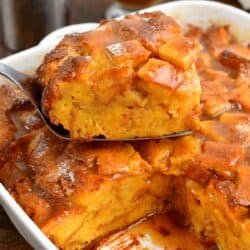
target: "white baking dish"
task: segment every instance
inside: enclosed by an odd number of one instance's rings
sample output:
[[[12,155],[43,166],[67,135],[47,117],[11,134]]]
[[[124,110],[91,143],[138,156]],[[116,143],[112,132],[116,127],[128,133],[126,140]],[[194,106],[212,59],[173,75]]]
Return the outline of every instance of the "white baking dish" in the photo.
[[[151,11],[160,10],[171,16],[175,17],[181,25],[185,26],[185,24],[190,23],[205,28],[211,24],[224,25],[229,25],[232,33],[240,42],[250,42],[250,15],[245,12],[229,6],[210,1],[177,1],[156,6],[146,9],[146,11]],[[0,60],[3,62],[23,71],[29,71],[36,68],[40,63],[45,53],[47,52],[66,34],[79,31],[80,32],[96,27],[97,24],[94,23],[73,25],[54,32],[41,41],[40,45]],[[1,184],[0,185],[0,202],[12,221],[23,236],[31,245],[34,249],[48,249],[50,250],[57,249],[55,245],[47,238],[25,213]],[[1,83],[7,81],[0,78]]]

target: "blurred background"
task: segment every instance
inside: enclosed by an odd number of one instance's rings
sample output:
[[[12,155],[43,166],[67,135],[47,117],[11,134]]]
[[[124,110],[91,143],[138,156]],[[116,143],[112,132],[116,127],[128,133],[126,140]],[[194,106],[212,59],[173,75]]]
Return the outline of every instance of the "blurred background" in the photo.
[[[112,0],[0,0],[0,59],[15,52],[32,46],[36,44],[47,34],[57,28],[70,24],[89,22],[97,22],[106,17],[122,13],[121,8],[127,12],[142,7],[146,7],[152,3],[165,2],[169,1],[147,0],[119,0],[119,3]],[[19,234],[14,227],[3,210],[0,205],[0,250],[27,250],[31,249],[30,247]],[[250,9],[250,0],[221,0],[220,2],[229,4],[239,8]]]

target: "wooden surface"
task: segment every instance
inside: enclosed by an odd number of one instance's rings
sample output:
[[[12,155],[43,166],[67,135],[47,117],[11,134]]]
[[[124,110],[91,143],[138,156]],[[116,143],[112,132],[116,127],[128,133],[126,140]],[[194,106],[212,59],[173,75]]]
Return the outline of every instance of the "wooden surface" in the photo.
[[[113,0],[70,0],[70,23],[95,22],[99,21],[99,20],[104,18],[104,14],[107,7]],[[0,205],[0,250],[20,250],[25,249],[27,250],[32,249],[25,241],[20,235],[9,220],[7,216],[3,210]],[[0,41],[0,58],[4,57],[14,52],[6,48]],[[237,7],[241,7],[240,6],[237,1],[233,0],[223,0],[222,2],[226,3],[231,4]]]

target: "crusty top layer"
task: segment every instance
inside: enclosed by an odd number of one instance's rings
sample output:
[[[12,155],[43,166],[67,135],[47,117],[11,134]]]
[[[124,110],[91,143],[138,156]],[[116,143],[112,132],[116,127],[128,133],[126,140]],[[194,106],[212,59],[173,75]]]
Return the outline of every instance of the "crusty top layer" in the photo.
[[[124,91],[131,88],[135,88],[137,79],[147,82],[152,82],[156,84],[160,84],[170,89],[174,90],[184,82],[183,72],[192,65],[201,46],[192,39],[186,38],[181,34],[180,26],[171,18],[160,12],[155,12],[126,16],[123,20],[103,21],[97,29],[87,32],[69,35],[64,38],[55,49],[46,56],[43,63],[39,68],[37,72],[41,83],[45,88],[44,89],[42,102],[45,114],[52,108],[52,104],[59,96],[58,86],[64,82],[69,83],[75,81],[93,87],[93,94],[102,102],[107,103],[106,92],[111,92],[112,84],[115,80],[115,87],[116,91],[112,91],[113,96],[119,95]],[[147,70],[149,77],[145,76],[145,71],[140,69],[148,60],[152,60]]]
[[[163,44],[169,34],[180,33],[180,28],[174,20],[160,12],[156,12],[152,13],[147,13],[140,15],[130,15],[119,21],[102,21],[100,25],[97,29],[87,32],[68,35],[58,44],[56,48],[49,53],[45,58],[44,62],[40,67],[37,72],[43,85],[47,85],[57,71],[59,66],[67,59],[72,60],[78,57],[91,55],[95,49],[107,47],[107,50],[118,55],[122,52],[131,51],[133,55],[131,56],[138,56],[136,49],[139,47],[139,55],[143,52],[148,55],[150,51],[157,53],[159,46]],[[138,40],[136,44],[128,45],[130,44],[119,45],[119,43],[132,40]],[[68,69],[69,76],[70,78],[70,72]],[[118,45],[111,46],[116,43]]]

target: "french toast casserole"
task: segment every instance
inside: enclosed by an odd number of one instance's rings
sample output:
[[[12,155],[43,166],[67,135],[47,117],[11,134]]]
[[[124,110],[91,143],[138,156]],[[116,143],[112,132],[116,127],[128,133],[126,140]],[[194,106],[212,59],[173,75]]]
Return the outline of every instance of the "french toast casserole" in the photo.
[[[184,83],[179,86],[187,87],[181,98],[173,96],[176,105],[186,106],[190,113],[187,119],[192,119],[200,108],[199,122],[194,126],[192,135],[180,138],[133,142],[96,142],[64,141],[53,136],[45,127],[26,98],[14,87],[7,85],[0,86],[0,134],[0,181],[47,236],[61,249],[127,249],[176,249],[197,250],[201,249],[250,250],[250,218],[249,214],[250,194],[250,46],[240,44],[231,35],[228,26],[212,26],[203,32],[199,27],[189,26],[187,32],[180,38],[195,44],[197,49],[189,60],[195,60],[188,70],[193,70],[189,87]],[[44,97],[52,91],[47,83],[57,84],[58,80],[50,79],[63,63],[70,65],[66,72],[67,78],[71,67],[88,62],[74,61],[74,54],[78,55],[83,48],[78,46],[79,38],[94,39],[97,43],[96,36],[109,40],[113,32],[107,34],[109,25],[113,25],[118,29],[115,21],[111,21],[87,38],[83,35],[67,36],[45,60],[38,73],[47,92]],[[153,54],[137,73],[146,76],[150,83],[144,84],[144,91],[157,96],[158,104],[163,103],[167,93],[161,85],[155,84],[151,66],[157,71],[158,63],[167,67],[176,60],[185,64],[185,57],[177,42],[165,45],[162,39],[161,46],[180,49],[169,49],[176,54],[165,56],[163,61]],[[130,55],[138,60],[142,58],[138,53],[158,45],[158,31],[162,38],[165,29],[181,29],[173,20],[158,12],[150,14],[131,16],[124,22],[149,21],[158,28],[149,31],[151,35],[149,44],[141,46],[136,39],[128,42],[140,47],[132,50],[132,55],[124,50],[126,60],[131,60]],[[105,85],[100,98],[110,98],[105,94],[114,94],[118,89],[113,90],[108,74],[102,72]],[[64,90],[57,91],[75,92],[76,82],[66,82]],[[125,69],[130,71],[134,62],[130,61]],[[123,97],[130,99],[135,94],[130,92]],[[174,70],[183,70],[183,64],[179,64]],[[58,110],[54,107],[53,111],[63,113],[57,102]],[[173,91],[172,86],[165,86],[166,91]],[[162,20],[167,20],[166,24],[158,24]],[[96,56],[103,56],[102,52],[97,52]],[[97,63],[102,63],[103,58],[99,58]],[[117,72],[120,81],[124,78]],[[62,113],[61,118],[68,122]],[[174,33],[170,40],[176,38]],[[106,88],[111,88],[109,93]]]
[[[152,14],[130,15],[121,20],[116,20],[102,23],[97,29],[87,32],[66,36],[52,52],[48,54],[37,72],[41,83],[44,87],[42,104],[44,112],[48,115],[52,123],[59,124],[69,131],[71,138],[77,139],[82,138],[87,140],[97,136],[104,136],[112,139],[159,136],[166,135],[191,129],[196,126],[197,118],[199,113],[200,87],[199,79],[194,66],[195,59],[202,46],[194,40],[183,36],[179,25],[171,18],[158,12]]]

